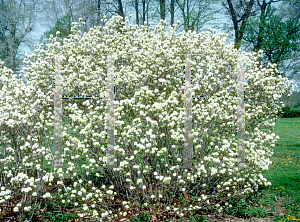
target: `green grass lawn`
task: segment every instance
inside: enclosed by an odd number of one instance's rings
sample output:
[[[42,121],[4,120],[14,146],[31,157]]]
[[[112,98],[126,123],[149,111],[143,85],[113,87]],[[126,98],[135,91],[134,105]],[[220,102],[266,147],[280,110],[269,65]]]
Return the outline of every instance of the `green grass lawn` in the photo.
[[[267,188],[261,187],[258,193],[252,197],[239,200],[232,200],[233,208],[225,213],[229,215],[234,215],[237,217],[264,217],[271,216],[273,221],[300,221],[300,129],[300,118],[282,118],[277,120],[275,127],[273,132],[280,137],[274,148],[274,154],[271,160],[273,163],[269,170],[263,173],[264,177],[273,184]],[[64,221],[73,220],[78,217],[68,206],[63,204],[58,200],[54,203],[43,202],[41,206],[46,209],[45,211],[37,213],[33,218],[38,218],[38,213],[44,218],[44,221]],[[195,217],[189,221],[203,221],[208,218],[201,215],[195,215]],[[143,216],[132,218],[132,221],[149,221],[147,215],[144,218]],[[28,214],[23,214],[22,217],[28,219],[30,215]],[[64,118],[64,124],[67,124]],[[71,128],[69,132],[73,132]]]
[[[274,148],[274,154],[271,159],[272,163],[268,171],[262,173],[265,178],[273,184],[268,188],[262,188],[254,199],[245,203],[242,201],[234,201],[236,204],[233,210],[229,212],[239,216],[246,215],[258,217],[264,217],[269,214],[266,212],[271,212],[273,221],[300,221],[300,118],[282,118],[277,120],[274,128],[272,132],[279,136],[280,138],[277,142]],[[261,211],[261,209],[265,209],[268,211]],[[279,203],[281,199],[283,203]]]
[[[272,158],[273,163],[269,170],[263,174],[265,178],[269,180],[273,184],[269,189],[264,191],[274,195],[279,196],[284,198],[284,206],[286,210],[288,216],[284,217],[276,217],[276,221],[292,220],[296,220],[300,221],[300,118],[282,118],[277,121],[273,131],[275,134],[279,135],[280,139],[278,140],[274,149],[274,154]]]

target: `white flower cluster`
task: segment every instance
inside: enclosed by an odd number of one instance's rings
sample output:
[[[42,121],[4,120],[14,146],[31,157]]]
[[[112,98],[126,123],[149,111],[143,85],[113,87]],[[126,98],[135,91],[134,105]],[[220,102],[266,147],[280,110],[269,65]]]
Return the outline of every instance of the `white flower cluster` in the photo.
[[[54,173],[50,172],[47,167],[51,168],[53,154],[50,149],[40,146],[46,142],[53,142],[54,138],[47,135],[54,127],[53,91],[48,89],[54,84],[57,65],[53,63],[56,53],[64,54],[61,64],[61,74],[64,80],[62,85],[64,94],[75,93],[84,89],[86,94],[98,93],[107,96],[107,73],[108,57],[104,54],[114,54],[113,64],[118,67],[116,74],[115,86],[118,91],[114,112],[116,137],[115,157],[111,158],[106,151],[107,143],[106,138],[108,125],[106,121],[107,107],[105,100],[98,99],[64,107],[64,112],[69,115],[72,125],[82,140],[63,131],[62,136],[65,146],[64,162],[68,163],[67,169],[59,169],[55,173],[75,180],[80,173],[85,176],[102,169],[110,161],[114,161],[113,172],[128,190],[131,201],[123,205],[129,210],[134,203],[140,205],[134,198],[142,192],[149,201],[142,206],[147,207],[154,198],[163,198],[166,187],[171,192],[179,189],[185,192],[188,183],[198,177],[213,178],[223,174],[218,189],[224,190],[224,196],[235,195],[237,191],[231,188],[243,182],[242,195],[249,193],[259,184],[270,185],[256,170],[250,178],[233,178],[238,169],[225,168],[236,161],[236,146],[232,132],[236,117],[230,113],[237,108],[236,102],[212,98],[197,101],[193,99],[193,143],[197,145],[195,164],[196,168],[182,170],[181,166],[186,160],[180,153],[184,146],[185,121],[184,94],[184,73],[175,73],[185,67],[185,53],[200,54],[191,60],[193,75],[192,95],[202,95],[224,97],[235,95],[230,91],[236,79],[235,67],[228,69],[228,65],[237,59],[238,52],[232,44],[225,46],[226,38],[221,38],[211,30],[201,33],[182,32],[180,38],[176,34],[176,30],[171,28],[171,37],[164,30],[165,21],[161,21],[156,28],[158,35],[150,32],[153,27],[144,27],[133,35],[134,26],[125,27],[121,17],[113,17],[102,30],[94,28],[86,35],[81,36],[77,23],[73,23],[71,38],[66,41],[62,47],[53,35],[46,51],[40,48],[24,59],[26,75],[29,83],[27,87],[5,67],[1,69],[0,109],[1,121],[9,131],[17,131],[23,129],[24,123],[29,130],[28,136],[20,139],[22,146],[8,148],[5,159],[0,160],[5,166],[4,173],[11,184],[20,184],[22,195],[28,197],[39,181],[50,184],[54,178]],[[269,109],[269,115],[275,115],[278,108],[276,102],[285,91],[289,91],[292,87],[291,83],[283,84],[289,79],[280,77],[274,79],[273,74],[279,71],[271,65],[266,68],[257,67],[259,53],[245,54],[245,78],[249,80],[244,89],[256,98],[252,100],[245,98],[245,118],[255,121],[265,115],[262,110]],[[65,192],[60,189],[62,201],[69,203],[73,202],[81,206],[80,216],[101,217],[105,220],[109,220],[112,213],[110,208],[116,194],[115,187],[103,186],[97,189],[91,181],[78,181],[72,185],[61,184]],[[265,144],[275,144],[277,137],[262,132],[263,125],[259,125],[253,132],[246,131],[249,140],[245,142],[246,152],[246,163],[261,170],[265,169],[272,153]],[[203,183],[203,191],[197,201],[181,208],[167,207],[181,216],[189,209],[199,208],[201,204],[211,203]],[[0,203],[11,198],[11,193],[19,191],[16,187],[1,188]],[[214,130],[212,136],[207,125],[213,121],[220,123],[221,131]],[[267,102],[265,107],[254,106],[254,101],[260,99],[264,94]],[[160,193],[144,193],[147,187],[154,191],[153,182],[156,178],[155,187]],[[97,211],[95,203],[102,203],[107,209],[103,212]],[[46,193],[41,197],[52,199],[51,193]],[[223,132],[228,132],[226,140],[221,137]],[[79,171],[74,162],[82,163]],[[22,206],[16,206],[13,210],[17,213]],[[25,173],[28,167],[32,167],[30,174]],[[45,157],[46,163],[41,164],[41,157]],[[37,171],[38,178],[30,177]],[[209,154],[208,150],[216,149],[213,154]],[[117,31],[118,27],[123,27],[122,32]],[[163,163],[154,167],[154,162]],[[254,91],[254,84],[256,89],[266,93]],[[273,123],[265,123],[266,128]],[[23,210],[31,210],[26,205]],[[125,217],[126,212],[119,212]],[[16,160],[20,164],[16,168]],[[38,195],[33,191],[32,196]],[[220,81],[221,74],[224,80]],[[20,153],[16,151],[22,149]]]

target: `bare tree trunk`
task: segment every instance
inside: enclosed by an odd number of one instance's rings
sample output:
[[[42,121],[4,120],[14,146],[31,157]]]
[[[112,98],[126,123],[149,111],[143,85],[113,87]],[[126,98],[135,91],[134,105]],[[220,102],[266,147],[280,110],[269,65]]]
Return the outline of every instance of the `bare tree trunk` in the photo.
[[[118,13],[122,18],[123,16],[123,20],[125,23],[125,16],[123,10],[122,1],[120,0],[118,0]]]
[[[146,14],[145,16],[146,12],[145,5],[145,0],[142,0],[143,8],[143,25],[144,25]]]
[[[257,43],[254,48],[254,51],[257,52],[261,49],[262,49],[263,37],[263,35],[265,31],[265,22],[267,14],[266,10],[267,6],[269,6],[272,2],[272,0],[271,1],[267,3],[264,0],[262,4],[258,1],[258,5],[260,6],[261,10],[259,26],[259,31],[257,39]],[[259,65],[261,62],[261,58],[259,58]]]
[[[190,29],[191,27],[189,25],[189,19],[190,15],[189,6],[189,0],[187,0],[187,12],[185,15],[185,10],[186,0],[183,1],[183,5],[180,5],[178,1],[178,0],[176,2],[181,10],[183,15],[184,23],[184,30],[186,31]]]
[[[189,0],[187,0],[187,28],[191,27],[189,25],[189,16],[190,18],[189,14],[190,16],[189,9]]]
[[[174,0],[171,0],[171,26],[174,26],[174,2],[175,4]]]
[[[224,3],[222,3],[225,8],[227,9],[231,16],[232,21],[234,26],[235,32],[235,42],[234,47],[237,49],[239,49],[241,45],[241,43],[245,29],[247,21],[250,15],[252,8],[254,4],[254,0],[249,0],[251,1],[244,3],[246,4],[246,8],[243,14],[240,19],[237,18],[237,14],[234,8],[231,0],[227,0],[228,6],[227,8]],[[241,22],[243,22],[242,23],[239,29],[238,24],[238,23]]]
[[[148,1],[147,8],[147,27],[149,23],[149,3]]]
[[[98,0],[97,3],[97,26],[100,26],[100,0]]]
[[[138,0],[135,0],[135,4],[136,18],[136,23],[139,27],[139,16],[138,11],[139,13],[138,6]]]
[[[32,31],[32,24],[35,17],[35,9],[36,1],[27,1],[25,6],[25,2],[21,1],[18,3],[14,1],[0,1],[0,13],[1,17],[0,32],[0,39],[1,37],[0,46],[0,59],[6,63],[4,65],[11,69],[15,72],[20,69],[20,65],[19,60],[17,57],[18,49],[22,43],[28,42],[24,39],[27,34]],[[26,28],[24,23],[29,20]]]
[[[185,9],[185,0],[184,0],[183,5],[180,4],[178,0],[176,0],[177,5],[178,5],[181,10],[183,15],[184,25],[184,30],[187,30],[186,26],[186,22]]]
[[[165,20],[165,0],[160,0],[160,15],[161,19]]]

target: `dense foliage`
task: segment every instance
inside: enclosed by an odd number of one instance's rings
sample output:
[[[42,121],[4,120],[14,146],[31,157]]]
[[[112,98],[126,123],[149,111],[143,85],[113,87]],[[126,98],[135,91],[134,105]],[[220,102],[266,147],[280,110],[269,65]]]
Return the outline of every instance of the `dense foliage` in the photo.
[[[288,106],[284,106],[286,107],[283,107],[282,112],[282,117],[285,118],[291,118],[300,117],[300,110],[298,109],[294,109]]]

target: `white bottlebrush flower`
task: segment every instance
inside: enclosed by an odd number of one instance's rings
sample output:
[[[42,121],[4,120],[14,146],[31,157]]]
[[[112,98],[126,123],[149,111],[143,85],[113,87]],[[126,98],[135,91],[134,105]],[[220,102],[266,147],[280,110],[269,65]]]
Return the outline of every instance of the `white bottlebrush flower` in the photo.
[[[162,180],[165,182],[170,182],[171,178],[172,177],[166,177]]]
[[[217,169],[212,167],[211,172],[212,175],[215,175],[217,173]]]
[[[42,166],[40,164],[36,164],[36,169],[38,170],[42,169],[40,167]]]
[[[86,199],[90,199],[93,195],[92,193],[88,193],[86,197]]]
[[[203,171],[205,171],[205,169],[204,165],[201,165],[200,169]]]
[[[179,181],[180,184],[185,184],[185,181],[181,179]]]
[[[93,210],[93,216],[98,216],[99,215],[97,211],[95,210]]]
[[[32,190],[32,188],[30,187],[26,188],[22,188],[21,191],[22,192],[28,193],[28,192]]]
[[[19,208],[18,207],[14,207],[13,210],[14,212],[18,212],[19,210]]]
[[[111,194],[109,195],[113,194],[113,191],[109,190],[105,192],[109,194]]]
[[[50,198],[51,196],[51,194],[47,192],[48,193],[46,193],[41,197],[46,198]]]
[[[133,166],[134,169],[137,169],[141,166],[136,165]]]
[[[28,207],[24,207],[24,211],[30,211],[31,210],[31,206],[26,206]]]

